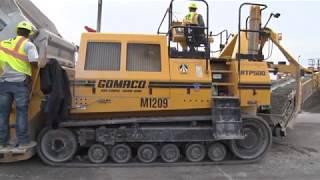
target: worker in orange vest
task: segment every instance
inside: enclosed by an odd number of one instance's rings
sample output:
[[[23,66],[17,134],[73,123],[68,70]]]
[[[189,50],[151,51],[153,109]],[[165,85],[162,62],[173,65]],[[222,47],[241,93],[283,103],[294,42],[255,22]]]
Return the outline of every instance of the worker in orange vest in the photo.
[[[0,151],[5,149],[6,145],[8,145],[9,127],[9,117],[13,102],[15,100],[16,112],[16,134],[18,142],[18,149],[27,149],[35,146],[37,144],[30,140],[28,133],[28,114],[30,86],[31,82],[32,68],[32,64],[38,62],[38,52],[35,45],[29,40],[29,38],[33,31],[33,25],[26,21],[22,21],[17,26],[16,33],[17,31],[17,36],[11,39],[5,40],[0,43],[0,69],[2,72],[0,75]]]

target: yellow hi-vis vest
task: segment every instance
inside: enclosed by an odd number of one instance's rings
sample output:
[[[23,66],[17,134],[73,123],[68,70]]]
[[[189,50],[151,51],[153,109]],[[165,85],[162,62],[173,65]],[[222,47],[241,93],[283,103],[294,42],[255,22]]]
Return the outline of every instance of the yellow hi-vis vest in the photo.
[[[25,53],[24,48],[25,43],[29,40],[21,36],[17,36],[17,37],[11,39],[5,40],[0,43],[0,66],[2,70],[6,62],[10,67],[19,72],[31,76],[32,72],[31,64],[29,63],[27,54]]]
[[[197,25],[199,24],[198,21],[198,14],[195,12],[190,12],[184,17],[183,22],[185,24],[193,24]]]

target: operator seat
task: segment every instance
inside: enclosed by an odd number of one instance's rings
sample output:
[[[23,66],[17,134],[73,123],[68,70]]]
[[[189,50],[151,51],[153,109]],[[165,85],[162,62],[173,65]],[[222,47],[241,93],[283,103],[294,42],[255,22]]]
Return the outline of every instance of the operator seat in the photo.
[[[205,36],[204,29],[204,27],[201,27],[195,24],[189,24],[184,27],[184,34],[186,41],[187,46],[189,47],[191,52],[193,51],[194,52],[196,47],[200,47],[202,45],[206,45],[207,43]]]

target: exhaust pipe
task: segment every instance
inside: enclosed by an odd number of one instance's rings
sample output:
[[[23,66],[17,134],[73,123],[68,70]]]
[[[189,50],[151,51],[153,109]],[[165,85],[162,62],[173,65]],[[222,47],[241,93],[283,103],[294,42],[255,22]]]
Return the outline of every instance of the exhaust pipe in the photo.
[[[104,0],[98,0],[98,8],[97,23],[97,29],[96,27],[97,31],[97,32],[101,32],[101,25],[102,11],[102,1]]]

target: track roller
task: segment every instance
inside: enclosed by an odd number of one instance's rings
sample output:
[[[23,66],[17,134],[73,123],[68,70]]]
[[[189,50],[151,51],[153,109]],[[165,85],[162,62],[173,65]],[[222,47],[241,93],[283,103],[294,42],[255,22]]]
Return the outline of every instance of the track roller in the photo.
[[[58,163],[65,162],[72,159],[75,154],[76,153],[78,148],[78,144],[75,135],[70,130],[66,129],[51,129],[47,130],[46,128],[46,131],[42,131],[39,138],[40,140],[40,144],[38,148],[38,152],[41,158],[45,161],[49,161],[54,163]]]
[[[109,154],[108,149],[103,145],[99,144],[95,144],[91,146],[88,151],[88,157],[90,161],[90,162],[98,164],[105,162],[107,159]]]
[[[245,137],[244,139],[240,140],[231,140],[230,147],[231,150],[238,158],[248,160],[256,159],[256,158],[260,157],[266,153],[271,145],[272,141],[272,133],[270,128],[268,124],[262,119],[258,117],[254,116],[245,116],[247,117],[243,117],[243,130]]]
[[[185,151],[185,155],[188,160],[192,162],[199,162],[203,160],[205,158],[206,154],[206,150],[204,145],[200,144],[191,144],[187,146]]]
[[[113,145],[111,152],[111,158],[112,158],[114,162],[119,163],[127,163],[132,157],[132,152],[131,148],[127,145],[125,144],[118,144],[114,146]]]
[[[137,153],[138,159],[142,162],[146,163],[150,163],[156,160],[156,159],[158,155],[158,151],[156,147],[154,145],[150,144],[144,144],[142,145],[138,148]]]
[[[167,144],[165,145],[161,148],[160,155],[163,161],[165,162],[172,163],[178,161],[180,157],[180,151],[177,145],[173,144]]]
[[[216,143],[211,144],[208,149],[208,155],[209,159],[215,162],[221,161],[224,160],[227,155],[227,151],[226,146],[222,143],[218,142],[214,142]]]

